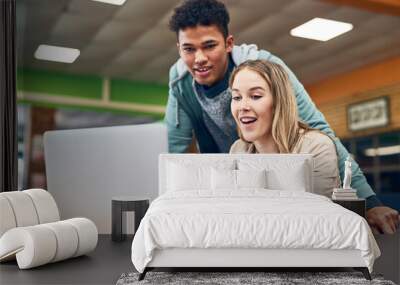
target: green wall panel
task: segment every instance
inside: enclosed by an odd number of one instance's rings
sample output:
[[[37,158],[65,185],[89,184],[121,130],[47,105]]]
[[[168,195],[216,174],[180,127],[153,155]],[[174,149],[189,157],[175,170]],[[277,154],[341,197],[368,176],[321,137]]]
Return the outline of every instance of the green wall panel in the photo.
[[[113,101],[123,102],[138,103],[144,104],[165,106],[167,102],[168,96],[168,86],[166,85],[137,82],[127,80],[119,79],[111,79],[110,82],[110,100]]]
[[[97,99],[101,99],[102,95],[102,78],[97,76],[83,75],[73,75],[55,72],[35,70],[24,69],[22,70],[18,70],[17,77],[17,88],[24,91],[31,92],[43,93],[56,96],[58,95],[82,98]]]
[[[17,72],[17,87],[19,91],[23,91],[43,94],[53,96],[65,96],[74,98],[102,100],[102,94],[103,80],[100,76],[80,75],[75,75],[58,72],[28,69],[19,69]],[[166,106],[168,95],[168,86],[155,83],[136,82],[123,79],[110,79],[110,102],[135,103],[149,105]],[[109,111],[119,113],[135,115],[148,115],[159,120],[165,115],[157,113],[149,113],[132,111],[128,111],[123,109],[119,110],[114,108],[85,106],[67,105],[70,103],[57,103],[32,101],[25,99],[17,102],[50,107],[70,107],[75,109],[103,111]]]

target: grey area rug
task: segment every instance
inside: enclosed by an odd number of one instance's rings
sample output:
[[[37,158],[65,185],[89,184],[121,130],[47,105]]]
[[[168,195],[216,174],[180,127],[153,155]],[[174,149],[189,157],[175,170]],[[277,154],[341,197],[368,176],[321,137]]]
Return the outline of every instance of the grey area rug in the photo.
[[[360,272],[271,272],[148,272],[144,280],[138,281],[139,273],[123,273],[115,285],[137,285],[156,284],[160,285],[167,284],[176,285],[195,284],[232,285],[236,284],[240,285],[245,284],[290,285],[304,284],[351,285],[365,284],[372,285],[396,285],[392,281],[384,280],[382,276],[372,275],[373,281],[367,281]]]

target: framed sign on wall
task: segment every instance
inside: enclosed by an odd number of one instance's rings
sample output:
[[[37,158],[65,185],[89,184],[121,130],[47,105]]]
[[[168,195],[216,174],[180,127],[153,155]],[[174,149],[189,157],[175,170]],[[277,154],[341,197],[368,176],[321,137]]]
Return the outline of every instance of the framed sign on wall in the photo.
[[[379,127],[387,126],[389,123],[389,97],[381,97],[378,98],[353,104],[349,105],[347,109],[347,121],[348,127],[350,131],[356,131]]]

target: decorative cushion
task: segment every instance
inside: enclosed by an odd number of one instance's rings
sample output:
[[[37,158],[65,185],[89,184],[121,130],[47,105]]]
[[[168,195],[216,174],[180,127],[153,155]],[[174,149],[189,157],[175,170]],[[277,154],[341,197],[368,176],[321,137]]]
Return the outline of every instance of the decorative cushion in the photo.
[[[255,170],[266,169],[266,174],[267,188],[273,190],[301,191],[307,191],[311,187],[310,184],[311,182],[306,179],[306,168],[307,166],[303,160],[297,160],[293,159],[289,161],[285,160],[276,160],[275,164],[268,164],[261,160],[238,160],[238,169],[241,170],[253,171]],[[286,171],[282,171],[283,168]]]
[[[266,170],[240,170],[218,169],[212,168],[211,173],[211,190],[239,190],[243,188],[266,188],[267,184],[266,181]]]
[[[206,189],[210,187],[210,181],[209,176],[210,168],[208,167],[188,166],[171,162],[170,161],[168,171],[169,173],[167,183],[167,187],[168,191],[181,191],[193,189]]]
[[[233,170],[235,166],[235,161],[227,161],[223,160],[215,161],[211,164],[206,161],[178,160],[173,161],[169,161],[167,167],[167,191],[180,191],[197,189],[198,190],[209,190],[211,187],[211,168],[220,169],[229,169]]]
[[[211,167],[211,189],[214,190],[222,189],[227,190],[236,190],[236,172],[235,170],[225,169],[217,169],[213,167],[212,169]]]
[[[267,173],[268,189],[277,190],[297,191],[301,191],[305,192],[307,190],[306,186],[307,184],[305,180],[304,171],[301,167],[297,168],[294,167],[290,173],[283,173],[279,171],[275,170],[269,170]]]
[[[237,187],[240,188],[267,188],[267,181],[266,172],[263,168],[262,170],[236,170],[237,180]]]

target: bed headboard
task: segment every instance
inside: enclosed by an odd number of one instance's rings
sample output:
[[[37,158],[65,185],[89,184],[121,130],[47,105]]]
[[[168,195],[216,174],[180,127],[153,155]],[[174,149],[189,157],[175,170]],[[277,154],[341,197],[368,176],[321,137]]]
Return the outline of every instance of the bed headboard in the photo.
[[[168,166],[171,162],[180,163],[189,162],[194,165],[212,165],[221,161],[231,162],[235,164],[235,169],[240,169],[242,165],[255,168],[259,165],[268,170],[273,170],[277,173],[281,173],[283,175],[278,179],[283,179],[300,170],[305,183],[307,192],[313,192],[313,172],[314,162],[311,154],[160,154],[159,159],[159,193],[160,195],[167,191],[167,174]]]

